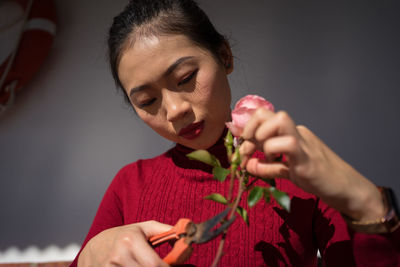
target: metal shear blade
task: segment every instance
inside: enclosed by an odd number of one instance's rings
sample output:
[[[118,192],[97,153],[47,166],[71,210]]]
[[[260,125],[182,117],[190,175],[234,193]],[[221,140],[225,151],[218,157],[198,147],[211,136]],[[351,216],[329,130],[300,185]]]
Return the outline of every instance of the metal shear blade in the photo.
[[[197,224],[193,223],[190,219],[184,218],[179,219],[175,226],[169,231],[156,235],[149,238],[150,243],[155,246],[170,240],[176,240],[173,248],[163,260],[169,264],[178,264],[182,263],[189,258],[192,251],[191,243],[205,243],[216,237],[229,227],[235,219],[234,215],[231,219],[222,222],[219,228],[211,230],[227,216],[231,208],[226,208],[225,210],[207,221]]]
[[[212,218],[202,223],[198,224],[197,225],[197,231],[195,237],[192,241],[196,243],[204,243],[209,241],[214,238],[220,234],[230,226],[235,219],[235,216],[232,216],[232,218],[228,220],[223,222],[220,227],[214,230],[211,230],[219,223],[220,223],[223,218],[227,216],[231,208],[226,208],[224,211],[218,214]]]

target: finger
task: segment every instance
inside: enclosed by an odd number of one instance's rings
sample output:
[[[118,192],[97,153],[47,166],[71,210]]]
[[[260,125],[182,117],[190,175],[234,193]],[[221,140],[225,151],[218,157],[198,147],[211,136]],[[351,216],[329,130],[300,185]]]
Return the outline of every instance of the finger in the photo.
[[[292,163],[301,161],[305,157],[305,153],[303,152],[301,148],[299,139],[291,135],[287,135],[285,136],[280,136],[271,138],[264,142],[263,147],[263,151],[266,157],[267,161],[272,161],[272,159],[275,159],[277,154],[285,154],[289,158],[290,158]]]
[[[161,266],[166,267],[168,266],[159,256],[156,252],[150,245],[147,239],[142,238],[136,240],[132,249],[134,259],[138,262],[139,266]]]
[[[299,135],[296,130],[296,126],[293,121],[286,112],[281,111],[277,113],[272,117],[268,120],[264,120],[264,121],[260,123],[254,134],[254,139],[259,142],[263,142],[265,140],[274,136],[291,135],[298,137]]]
[[[117,267],[134,266],[138,266],[138,263],[135,261],[134,256],[131,252],[131,247],[128,238],[124,238],[123,242],[118,242],[116,245],[110,253],[109,258],[109,262],[107,262],[106,266],[109,267]]]
[[[154,221],[150,221],[137,224],[140,228],[144,238],[137,238],[134,243],[134,247],[132,250],[134,254],[134,259],[138,262],[140,266],[168,266],[159,256],[151,246],[148,241],[148,238],[154,235],[170,230],[172,226]],[[140,251],[136,249],[136,248],[140,248]]]
[[[250,140],[254,138],[254,135],[257,129],[261,123],[273,117],[275,113],[265,108],[260,108],[255,111],[255,112],[250,119],[246,124],[243,130],[241,137],[246,140]]]
[[[285,164],[278,162],[268,162],[256,158],[252,158],[247,161],[246,168],[247,171],[252,174],[263,178],[268,178],[270,179],[278,177],[283,178],[288,178],[289,176],[289,169]]]
[[[161,223],[156,221],[145,221],[147,222],[143,222],[136,224],[139,225],[143,232],[147,238],[170,230],[173,226],[166,224]]]
[[[139,263],[135,261],[132,257],[127,257],[123,259],[120,259],[120,262],[118,263],[114,261],[113,261],[104,265],[107,267],[126,267],[139,266]]]
[[[253,154],[257,149],[257,147],[255,143],[250,141],[244,141],[240,146],[239,151],[241,159],[241,166],[242,168],[245,166],[247,161]]]

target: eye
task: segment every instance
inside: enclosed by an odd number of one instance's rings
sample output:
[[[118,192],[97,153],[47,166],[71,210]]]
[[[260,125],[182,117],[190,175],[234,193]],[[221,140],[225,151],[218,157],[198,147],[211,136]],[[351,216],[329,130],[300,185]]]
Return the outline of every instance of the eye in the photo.
[[[190,75],[186,77],[178,83],[178,86],[185,84],[191,81],[197,73],[198,70],[194,70],[196,71],[193,71]]]
[[[151,105],[152,104],[156,101],[156,98],[154,98],[150,99],[150,100],[139,103],[136,105],[140,108],[143,108]]]

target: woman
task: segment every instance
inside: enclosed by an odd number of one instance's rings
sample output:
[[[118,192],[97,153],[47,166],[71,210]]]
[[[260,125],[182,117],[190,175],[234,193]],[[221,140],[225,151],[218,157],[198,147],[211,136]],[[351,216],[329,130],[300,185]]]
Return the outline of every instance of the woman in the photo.
[[[198,223],[222,211],[222,206],[203,199],[208,193],[219,192],[226,195],[228,184],[213,180],[210,168],[201,163],[190,161],[185,155],[195,149],[206,149],[218,157],[224,166],[229,165],[222,138],[226,132],[225,123],[230,120],[230,89],[227,77],[233,70],[233,58],[228,42],[214,28],[202,10],[191,0],[172,0],[156,1],[132,0],[122,13],[115,18],[109,33],[109,55],[113,77],[140,118],[160,135],[178,144],[174,148],[152,159],[140,160],[124,167],[117,175],[106,192],[81,251],[71,266],[167,266],[161,259],[168,251],[169,247],[160,247],[157,252],[147,242],[150,236],[169,230],[179,218],[187,217]],[[259,204],[249,211],[251,223],[249,227],[240,220],[235,220],[228,235],[220,266],[315,266],[318,248],[326,264],[334,266],[396,265],[399,257],[398,231],[396,220],[382,235],[380,219],[386,216],[392,205],[384,202],[379,189],[340,158],[305,127],[297,126],[286,112],[275,113],[263,108],[257,110],[245,127],[241,136],[244,141],[241,146],[242,167],[256,175],[268,178],[282,177],[287,179],[277,179],[277,187],[291,196],[291,213],[284,212],[274,201],[271,205]],[[210,265],[218,248],[218,239],[194,248],[188,263],[200,266]],[[283,153],[289,161],[285,164],[268,160],[274,155]],[[263,157],[251,157],[257,149],[263,152]],[[357,231],[349,229],[343,217],[347,218],[348,223]]]

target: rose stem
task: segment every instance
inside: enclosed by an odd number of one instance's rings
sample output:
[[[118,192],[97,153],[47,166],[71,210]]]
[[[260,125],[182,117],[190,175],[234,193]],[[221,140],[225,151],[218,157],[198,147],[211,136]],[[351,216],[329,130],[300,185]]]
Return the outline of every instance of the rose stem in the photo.
[[[228,217],[228,221],[232,217],[239,204],[242,195],[245,190],[245,186],[243,185],[244,175],[246,174],[243,174],[239,176],[239,184],[238,193],[231,211]],[[223,254],[223,249],[225,241],[227,230],[225,230],[222,235],[217,252],[217,253],[211,266],[213,267],[217,267],[220,260]],[[233,173],[233,175],[231,173],[231,180],[233,176],[234,177],[235,173]]]

